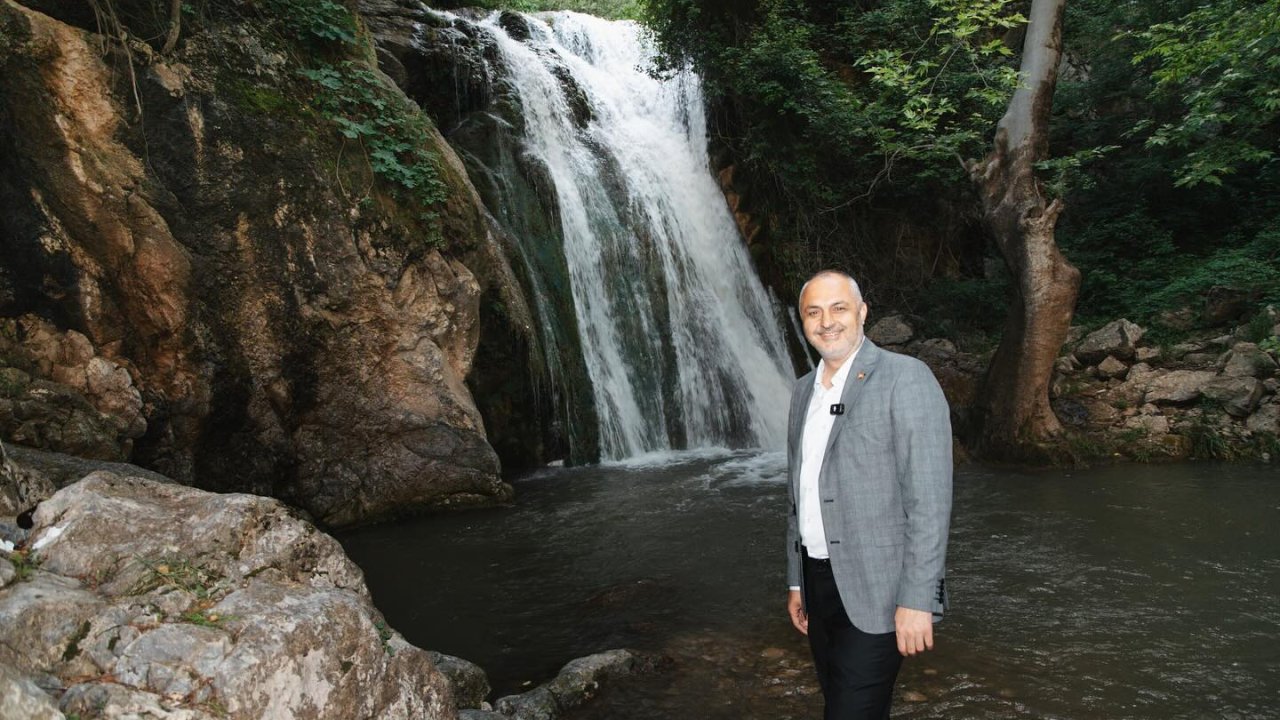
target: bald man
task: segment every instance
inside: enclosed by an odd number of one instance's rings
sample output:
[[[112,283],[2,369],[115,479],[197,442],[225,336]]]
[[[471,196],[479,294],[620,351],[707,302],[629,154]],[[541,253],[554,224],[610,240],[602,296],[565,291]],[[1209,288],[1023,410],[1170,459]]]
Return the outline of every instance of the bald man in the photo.
[[[944,567],[951,506],[952,444],[948,404],[930,369],[919,360],[880,349],[862,333],[868,310],[855,280],[845,273],[827,270],[814,275],[801,290],[799,308],[806,338],[822,358],[817,368],[796,382],[789,411],[788,474],[791,497],[787,537],[788,612],[793,625],[808,638],[825,701],[824,720],[888,720],[895,681],[903,658],[933,648],[933,623],[947,607]]]

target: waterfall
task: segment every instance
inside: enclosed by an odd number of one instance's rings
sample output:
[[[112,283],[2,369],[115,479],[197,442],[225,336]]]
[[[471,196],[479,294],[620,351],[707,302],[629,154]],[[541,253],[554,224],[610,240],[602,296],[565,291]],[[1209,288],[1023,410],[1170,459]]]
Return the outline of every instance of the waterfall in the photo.
[[[699,79],[688,71],[660,81],[645,72],[653,52],[635,23],[607,21],[568,11],[525,17],[517,38],[507,32],[511,16],[492,15],[480,25],[494,40],[501,66],[520,105],[522,162],[541,168],[557,215],[576,328],[596,413],[601,457],[608,460],[673,449],[703,447],[782,447],[792,375],[777,314],[755,273],[724,198],[709,170],[705,119]]]

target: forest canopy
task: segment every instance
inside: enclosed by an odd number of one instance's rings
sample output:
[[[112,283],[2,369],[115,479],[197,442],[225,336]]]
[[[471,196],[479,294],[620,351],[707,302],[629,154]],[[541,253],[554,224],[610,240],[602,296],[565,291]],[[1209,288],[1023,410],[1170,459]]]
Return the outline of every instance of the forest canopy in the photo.
[[[983,155],[1015,83],[1026,2],[981,0],[644,0],[644,15],[670,68],[691,63],[704,77],[722,163],[738,165],[756,212],[770,221],[767,263],[791,275],[821,265],[841,265],[867,276],[876,298],[910,308],[934,322],[995,331],[1003,312],[1005,275],[978,222],[975,197],[962,162]],[[1084,276],[1077,314],[1088,323],[1125,315],[1136,321],[1177,326],[1213,295],[1229,295],[1252,307],[1280,300],[1280,165],[1275,158],[1280,132],[1280,0],[1130,0],[1068,0],[1064,31],[1064,60],[1054,104],[1050,157],[1040,168],[1048,189],[1067,203],[1058,230],[1058,243]]]

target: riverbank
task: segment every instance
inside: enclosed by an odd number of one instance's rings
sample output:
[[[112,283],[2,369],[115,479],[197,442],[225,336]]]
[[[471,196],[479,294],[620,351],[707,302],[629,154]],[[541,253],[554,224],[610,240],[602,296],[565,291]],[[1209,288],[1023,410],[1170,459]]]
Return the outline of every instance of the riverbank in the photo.
[[[1124,461],[1163,462],[1190,459],[1280,461],[1280,312],[1270,306],[1248,322],[1183,331],[1178,341],[1153,342],[1147,330],[1125,319],[1116,319],[1091,332],[1074,326],[1056,362],[1049,388],[1052,407],[1064,429],[1060,437],[1027,452],[1046,465],[1077,465]],[[866,335],[884,347],[916,356],[930,365],[945,390],[953,412],[953,424],[962,437],[970,409],[991,353],[963,352],[950,338],[920,338],[907,318],[892,314],[870,324]]]
[[[419,718],[423,720],[506,718],[551,720],[589,700],[603,685],[626,676],[652,672],[664,659],[626,650],[599,651],[567,663],[545,683],[493,700],[487,673],[473,662],[410,645],[374,606],[362,573],[333,538],[278,500],[243,494],[216,494],[181,486],[164,477],[131,466],[6,446],[0,471],[0,719],[167,717],[194,720],[218,718]]]

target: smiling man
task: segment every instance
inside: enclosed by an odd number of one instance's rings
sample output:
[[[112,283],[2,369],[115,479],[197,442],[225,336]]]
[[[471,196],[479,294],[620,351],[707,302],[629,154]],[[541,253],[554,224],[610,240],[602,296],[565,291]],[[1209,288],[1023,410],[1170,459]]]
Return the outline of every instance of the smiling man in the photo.
[[[793,625],[808,637],[825,702],[824,720],[887,720],[901,658],[933,648],[933,622],[947,606],[944,567],[951,506],[952,442],[947,401],[928,367],[914,358],[882,350],[863,336],[867,307],[852,276],[828,269],[813,276],[801,290],[799,308],[806,337],[822,358],[816,369],[796,382],[790,409],[788,455],[790,498],[787,539],[788,611]]]

